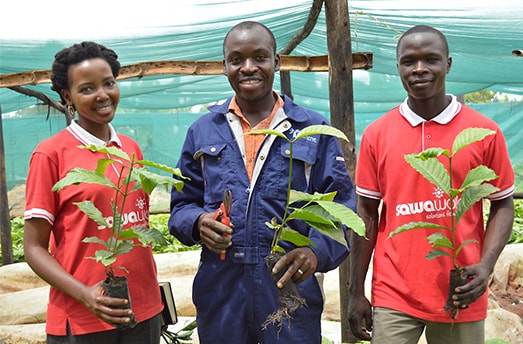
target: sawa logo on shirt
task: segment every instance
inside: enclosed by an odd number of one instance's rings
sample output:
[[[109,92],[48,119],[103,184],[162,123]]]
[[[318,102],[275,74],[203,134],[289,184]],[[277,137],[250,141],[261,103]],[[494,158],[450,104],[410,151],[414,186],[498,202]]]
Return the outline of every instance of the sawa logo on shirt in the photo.
[[[417,214],[423,214],[428,219],[433,219],[451,216],[451,210],[455,210],[460,199],[459,196],[455,197],[453,201],[445,197],[445,193],[441,189],[434,187],[433,195],[436,197],[435,199],[402,204],[398,204],[396,207],[396,216],[407,216]]]
[[[139,198],[136,203],[137,210],[122,214],[122,226],[125,226],[130,223],[135,227],[143,227],[147,226],[148,221],[149,217],[148,209],[146,209],[146,202],[144,198]],[[109,228],[113,228],[114,218],[111,214],[111,216],[103,217],[109,225]],[[100,225],[97,229],[104,229],[105,227]]]

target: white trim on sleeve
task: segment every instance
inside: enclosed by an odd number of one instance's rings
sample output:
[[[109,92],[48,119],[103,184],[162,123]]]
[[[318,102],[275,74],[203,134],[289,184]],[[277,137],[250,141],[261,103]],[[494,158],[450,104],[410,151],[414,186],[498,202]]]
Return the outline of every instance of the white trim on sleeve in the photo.
[[[362,196],[379,200],[381,200],[382,197],[380,192],[370,190],[366,189],[356,186],[356,193],[361,196]]]
[[[50,213],[46,210],[41,208],[31,208],[33,209],[26,210],[24,213],[24,218],[25,220],[33,218],[41,218],[47,220],[53,226],[55,218],[54,215]]]

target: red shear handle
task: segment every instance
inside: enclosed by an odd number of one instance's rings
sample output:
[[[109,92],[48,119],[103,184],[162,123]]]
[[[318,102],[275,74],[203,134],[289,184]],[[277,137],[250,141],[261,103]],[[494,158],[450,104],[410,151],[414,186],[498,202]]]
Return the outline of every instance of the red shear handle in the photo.
[[[225,206],[223,202],[220,206],[220,208],[216,211],[214,216],[214,220],[218,221],[227,226],[230,226],[230,219],[227,215],[226,207]],[[220,260],[225,260],[225,252],[221,252],[220,255]],[[229,233],[223,232],[222,235],[223,237],[227,237]]]

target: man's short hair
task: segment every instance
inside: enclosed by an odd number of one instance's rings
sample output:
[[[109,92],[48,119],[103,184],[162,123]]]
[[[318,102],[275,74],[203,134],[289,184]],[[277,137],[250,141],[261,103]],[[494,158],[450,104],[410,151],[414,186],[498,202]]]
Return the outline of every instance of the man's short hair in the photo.
[[[225,56],[225,44],[231,32],[238,30],[247,30],[251,29],[256,26],[261,27],[270,35],[272,43],[273,43],[273,51],[275,55],[276,53],[276,41],[275,37],[273,33],[268,27],[263,24],[259,22],[253,21],[244,21],[239,23],[232,27],[226,35],[223,42],[223,52]]]
[[[449,54],[449,48],[447,40],[445,36],[442,32],[438,30],[433,27],[426,25],[416,25],[405,32],[403,33],[398,42],[396,51],[396,55],[398,56],[399,48],[399,46],[403,38],[411,34],[418,33],[432,33],[440,37],[440,38],[443,43],[446,50],[445,53],[448,58]]]

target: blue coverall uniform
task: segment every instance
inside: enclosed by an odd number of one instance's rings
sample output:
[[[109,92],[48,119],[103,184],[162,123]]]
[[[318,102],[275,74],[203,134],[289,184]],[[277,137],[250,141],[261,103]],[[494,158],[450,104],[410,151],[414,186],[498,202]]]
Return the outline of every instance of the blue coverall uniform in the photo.
[[[289,327],[285,321],[280,332],[276,325],[263,330],[261,325],[269,315],[279,308],[278,290],[263,260],[269,253],[274,231],[264,224],[276,216],[280,221],[285,209],[289,164],[289,143],[273,135],[267,136],[258,153],[252,181],[248,177],[242,155],[243,135],[239,118],[228,111],[230,98],[225,103],[209,107],[210,112],[196,120],[189,128],[178,165],[183,175],[188,177],[182,193],[172,192],[169,231],[185,245],[195,245],[199,240],[193,235],[199,216],[205,212],[214,212],[222,202],[224,189],[231,189],[233,197],[231,219],[234,229],[231,246],[226,252],[226,260],[221,261],[218,255],[203,247],[199,267],[193,283],[193,301],[197,310],[198,335],[201,343],[321,343],[320,322],[324,299],[318,282],[314,275],[297,286],[301,296],[306,299],[307,306],[294,312]],[[355,210],[355,199],[352,182],[348,174],[338,138],[326,135],[316,135],[297,140],[293,146],[293,174],[292,189],[310,193],[338,191],[335,200]],[[302,222],[294,222],[290,227],[308,236],[317,246],[312,248],[318,259],[317,272],[325,272],[336,268],[348,255],[348,249]],[[295,104],[284,95],[284,108],[275,115],[270,127],[291,137],[307,126],[328,123],[325,117]],[[289,244],[285,250],[293,249]]]

